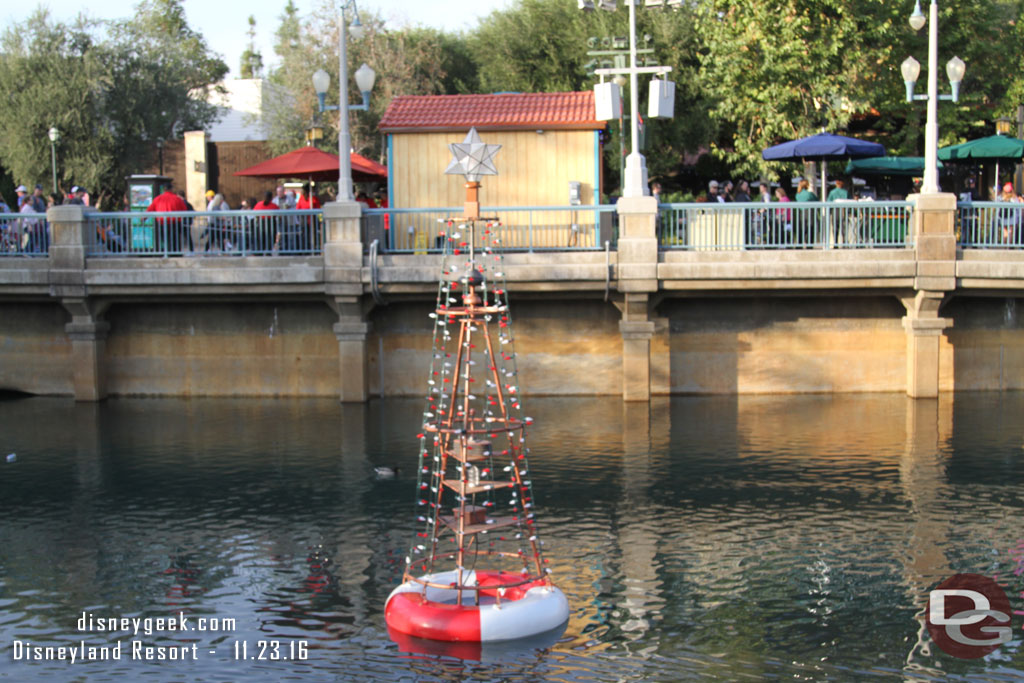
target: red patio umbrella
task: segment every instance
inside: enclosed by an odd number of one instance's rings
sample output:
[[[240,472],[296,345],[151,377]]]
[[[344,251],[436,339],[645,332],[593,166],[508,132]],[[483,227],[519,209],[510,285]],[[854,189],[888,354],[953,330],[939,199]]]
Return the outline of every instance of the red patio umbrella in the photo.
[[[323,151],[311,146],[306,146],[236,172],[232,175],[271,178],[299,178],[320,181],[334,181],[338,180],[339,160],[337,155]],[[351,157],[352,178],[354,182],[375,182],[387,180],[387,167],[352,152]]]

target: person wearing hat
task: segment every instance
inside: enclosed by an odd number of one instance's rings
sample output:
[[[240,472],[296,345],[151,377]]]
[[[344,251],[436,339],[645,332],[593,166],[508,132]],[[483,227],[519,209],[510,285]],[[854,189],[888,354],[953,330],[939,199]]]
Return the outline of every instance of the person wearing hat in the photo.
[[[37,213],[45,213],[47,208],[46,198],[43,193],[43,189],[40,184],[36,184],[33,193],[28,200],[32,203],[33,210]]]
[[[77,186],[72,186],[71,195],[66,199],[65,204],[70,205],[85,205],[83,197],[86,193],[84,188]]]
[[[19,211],[24,202],[28,196],[27,189],[25,185],[20,185],[16,188],[17,200],[17,207]]]
[[[719,202],[720,198],[718,194],[719,188],[719,184],[717,180],[710,180],[708,187],[708,191],[706,197],[706,201],[713,203]]]

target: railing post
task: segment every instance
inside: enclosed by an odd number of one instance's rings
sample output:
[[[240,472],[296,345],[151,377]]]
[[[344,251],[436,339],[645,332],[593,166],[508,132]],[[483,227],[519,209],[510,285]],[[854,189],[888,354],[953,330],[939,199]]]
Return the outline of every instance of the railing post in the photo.
[[[532,209],[528,212],[529,235],[528,240],[529,244],[528,246],[528,250],[531,254],[533,251],[533,246],[534,242],[533,235],[533,213]]]
[[[71,316],[71,321],[64,326],[72,347],[73,380],[74,396],[77,401],[98,401],[106,398],[105,363],[105,343],[110,325],[101,319],[107,305],[89,297],[85,280],[86,250],[90,241],[88,217],[88,208],[77,205],[51,207],[46,214],[51,226],[52,238],[49,254],[49,282],[50,296],[58,300]]]
[[[362,274],[364,245],[362,241],[361,224],[362,209],[359,202],[330,202],[324,206],[325,233],[323,250],[325,289],[329,304],[338,316],[338,321],[333,327],[339,347],[339,401],[344,402],[364,402],[368,399],[367,338],[372,326],[367,320],[362,302],[363,291]]]
[[[624,298],[619,306],[622,316],[619,326],[623,344],[623,401],[649,401],[651,393],[651,342],[656,326],[650,315],[649,295],[658,291],[658,245],[655,230],[658,202],[653,196],[621,198],[616,206],[619,214],[620,233],[618,246],[617,288]]]
[[[940,338],[944,330],[952,326],[952,319],[938,317],[946,293],[956,288],[955,195],[947,193],[913,195],[907,199],[914,204],[912,220],[916,273],[913,296],[901,299],[907,311],[903,323],[907,336],[907,395],[916,398],[936,398],[939,390]]]

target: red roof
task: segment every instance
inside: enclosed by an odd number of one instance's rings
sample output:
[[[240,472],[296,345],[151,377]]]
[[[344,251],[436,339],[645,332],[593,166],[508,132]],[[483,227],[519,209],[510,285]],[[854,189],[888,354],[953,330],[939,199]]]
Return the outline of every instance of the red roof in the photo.
[[[469,95],[400,96],[392,100],[379,124],[380,131],[389,132],[442,131],[460,131],[475,127],[479,130],[556,129],[603,129],[606,122],[596,120],[593,92],[475,94]]]

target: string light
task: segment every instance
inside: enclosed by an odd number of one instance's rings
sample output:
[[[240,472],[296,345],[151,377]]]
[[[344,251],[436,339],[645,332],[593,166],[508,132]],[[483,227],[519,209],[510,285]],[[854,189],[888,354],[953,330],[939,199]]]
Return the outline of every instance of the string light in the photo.
[[[436,544],[444,538],[471,557],[476,551],[460,544],[470,536],[451,532],[455,513],[447,512],[446,499],[459,504],[478,504],[491,511],[497,504],[493,494],[502,491],[512,513],[511,520],[516,529],[515,539],[529,538],[539,569],[540,558],[533,523],[531,481],[525,479],[525,428],[534,418],[510,419],[506,411],[520,408],[518,384],[511,379],[517,375],[516,360],[504,270],[498,266],[504,257],[491,246],[500,244],[501,221],[487,221],[477,240],[472,223],[460,224],[458,229],[470,231],[465,240],[462,232],[449,232],[455,222],[448,220],[449,234],[439,233],[445,238],[436,309],[427,315],[434,321],[433,348],[424,416],[425,432],[417,435],[421,442],[418,490],[430,490],[435,500],[419,499],[416,504],[430,511],[415,518],[426,528],[415,535],[419,539],[429,539],[435,544],[428,554],[431,571],[440,558]],[[459,445],[467,434],[479,433],[480,424],[488,424],[488,438],[494,439],[502,432],[510,441],[507,449],[461,450]],[[482,253],[495,261],[495,268],[471,257],[472,244],[476,241],[482,245]],[[489,361],[481,366],[470,356],[477,347]],[[494,333],[500,353],[492,353],[490,323],[497,322]],[[464,389],[481,380],[484,390],[479,396]],[[480,466],[462,462],[459,453],[472,453]],[[489,536],[486,547],[493,549],[507,536]],[[525,566],[528,555],[521,546],[515,552],[524,561],[523,575],[530,574]],[[484,273],[483,281],[473,285],[468,272]],[[428,552],[422,542],[412,544],[412,554]],[[465,253],[471,258],[455,259],[462,268],[449,265],[448,259]],[[463,420],[464,430],[451,430],[451,419]],[[512,477],[507,481],[490,480],[499,471]],[[511,458],[508,466],[494,465],[493,458]],[[472,486],[476,490],[466,495],[459,493],[459,486]],[[479,297],[476,302],[468,298],[474,286]],[[462,344],[451,347],[456,330]],[[431,432],[431,451],[426,445],[427,432]],[[457,483],[453,490],[446,468]],[[456,409],[448,413],[449,399]],[[463,572],[467,568],[456,563],[455,568]],[[427,572],[426,561],[419,568]],[[407,555],[406,566],[413,562]],[[479,307],[489,307],[482,314]]]

